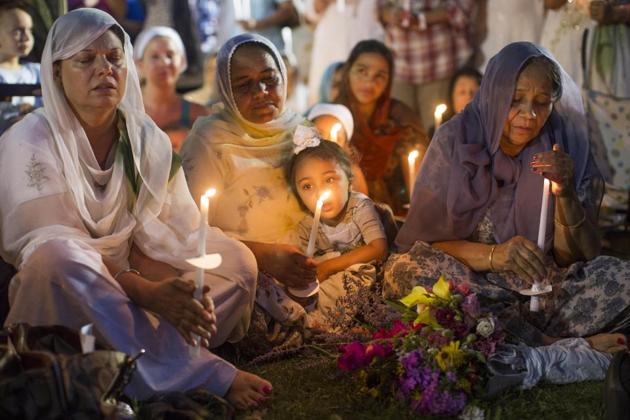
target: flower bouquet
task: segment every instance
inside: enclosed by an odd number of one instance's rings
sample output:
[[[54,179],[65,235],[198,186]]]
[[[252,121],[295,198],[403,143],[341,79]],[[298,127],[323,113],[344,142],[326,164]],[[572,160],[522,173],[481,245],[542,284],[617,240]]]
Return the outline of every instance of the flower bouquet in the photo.
[[[370,342],[355,341],[341,346],[338,367],[342,370],[356,373],[362,381],[362,389],[374,397],[383,398],[393,398],[405,401],[417,414],[453,416],[463,411],[475,395],[479,395],[485,387],[487,358],[495,352],[496,346],[505,339],[494,316],[482,310],[477,295],[471,291],[468,285],[449,282],[442,276],[431,288],[416,286],[409,295],[400,300],[401,317],[388,328],[373,332]]]

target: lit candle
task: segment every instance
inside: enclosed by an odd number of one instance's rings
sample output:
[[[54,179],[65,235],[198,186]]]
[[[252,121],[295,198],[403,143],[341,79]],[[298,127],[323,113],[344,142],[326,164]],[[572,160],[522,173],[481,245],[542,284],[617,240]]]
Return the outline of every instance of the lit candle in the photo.
[[[233,3],[235,20],[242,20],[243,18],[243,13],[241,0],[233,0]]]
[[[206,254],[206,242],[208,225],[209,199],[216,194],[216,189],[214,188],[207,190],[200,200],[200,218],[198,230],[198,252],[199,258],[203,258]],[[195,280],[196,286],[194,295],[196,299],[201,300],[203,295],[204,279],[204,268],[200,267],[197,267]],[[194,337],[195,345],[192,350],[192,353],[195,357],[199,355],[201,341],[199,337]],[[214,312],[214,305],[212,299],[210,299],[210,311]]]
[[[341,123],[335,123],[332,127],[330,131],[330,140],[336,143],[338,143],[338,134],[340,130],[342,127]]]
[[[251,8],[250,1],[248,0],[241,0],[242,2],[242,6],[243,18],[244,20],[248,20],[251,19]]]
[[[540,214],[540,221],[538,233],[537,245],[544,253],[545,249],[545,243],[548,211],[548,207],[550,188],[550,181],[546,177],[544,180],[543,187],[542,200]],[[535,312],[539,311],[540,307],[539,297],[535,296],[532,296],[530,302],[530,311]],[[542,289],[539,282],[535,282],[532,287],[532,292],[540,292]]]
[[[408,27],[410,24],[410,19],[409,21],[410,13],[411,9],[410,0],[403,0],[403,9],[404,13],[403,17],[402,22],[401,21],[403,27]]]
[[[345,0],[337,0],[336,4],[339,12],[342,13],[345,11]]]
[[[199,257],[204,257],[206,254],[206,242],[208,223],[209,203],[209,199],[216,194],[216,189],[213,188],[206,191],[206,193],[201,197],[200,204],[200,208],[201,216],[198,231],[198,253]],[[196,287],[195,296],[197,299],[201,299],[204,282],[204,269],[198,267],[196,274]]]
[[[409,179],[409,184],[408,188],[409,196],[409,200],[411,203],[413,188],[415,180],[416,168],[416,161],[419,155],[419,150],[414,150],[409,153],[408,157]]]
[[[314,253],[315,245],[319,224],[321,213],[322,207],[325,201],[330,195],[330,191],[327,190],[321,194],[317,201],[313,221],[306,253],[307,257],[312,257]]]
[[[434,122],[435,130],[437,130],[441,124],[442,122],[442,118],[444,113],[447,109],[447,106],[444,104],[440,104],[436,106],[434,113]]]

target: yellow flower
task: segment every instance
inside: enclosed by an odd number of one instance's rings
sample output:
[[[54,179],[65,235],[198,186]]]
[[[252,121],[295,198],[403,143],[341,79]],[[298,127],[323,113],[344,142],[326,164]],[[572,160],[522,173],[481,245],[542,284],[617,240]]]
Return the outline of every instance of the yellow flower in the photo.
[[[437,321],[433,316],[430,311],[430,306],[418,305],[418,317],[414,320],[414,325],[422,324],[429,325],[433,327],[438,327],[439,325]]]
[[[456,368],[460,366],[464,363],[465,356],[464,352],[460,348],[460,341],[453,341],[448,344],[442,347],[440,351],[436,356],[436,361],[441,370],[444,371],[450,370],[452,368]]]
[[[440,298],[447,300],[450,298],[450,292],[449,285],[444,276],[442,275],[441,275],[438,280],[433,286],[432,290],[434,294]]]
[[[400,299],[401,303],[408,307],[421,304],[429,304],[433,302],[433,298],[429,297],[427,290],[421,286],[415,286],[412,290],[410,294]]]

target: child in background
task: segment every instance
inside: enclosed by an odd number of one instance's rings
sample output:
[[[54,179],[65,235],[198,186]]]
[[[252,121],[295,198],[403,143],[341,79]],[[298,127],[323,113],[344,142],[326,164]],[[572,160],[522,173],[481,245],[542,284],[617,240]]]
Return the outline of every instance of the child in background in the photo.
[[[314,258],[318,261],[317,268],[317,277],[320,282],[324,282],[319,293],[326,293],[326,279],[357,264],[381,261],[387,256],[388,248],[385,232],[373,202],[364,194],[351,191],[350,184],[352,177],[351,166],[347,155],[339,145],[330,141],[321,140],[313,128],[299,126],[294,136],[294,155],[285,169],[286,180],[303,208],[311,213],[298,224],[299,247],[306,251],[313,222],[313,213],[316,207],[316,203],[323,191],[331,191],[323,206],[315,246]],[[289,296],[295,299],[295,295],[289,291]]]
[[[354,130],[354,123],[352,115],[349,109],[345,106],[340,104],[322,103],[318,103],[308,112],[307,119],[314,123],[322,138],[336,142],[346,153],[350,157],[352,173],[352,190],[368,195],[368,190],[367,183],[363,174],[358,164],[358,159],[356,151],[349,142]]]
[[[27,56],[33,48],[32,19],[28,13],[25,4],[19,1],[2,1],[0,5],[0,83],[7,84],[40,84],[40,66],[36,63],[20,63],[20,58]],[[32,96],[26,97],[13,97],[11,103],[17,106],[20,114],[25,114],[34,108],[42,105],[41,98],[36,98]]]

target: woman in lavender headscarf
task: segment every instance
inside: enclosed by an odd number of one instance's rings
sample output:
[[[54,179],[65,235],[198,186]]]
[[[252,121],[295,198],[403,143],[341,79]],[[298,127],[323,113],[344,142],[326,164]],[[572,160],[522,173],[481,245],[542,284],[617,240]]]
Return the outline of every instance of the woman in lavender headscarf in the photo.
[[[499,310],[508,330],[531,344],[548,343],[561,336],[583,336],[627,329],[630,320],[621,316],[628,308],[630,290],[620,280],[630,274],[630,266],[612,257],[598,257],[600,246],[596,230],[597,213],[602,191],[602,180],[590,154],[584,115],[578,89],[548,53],[531,43],[514,43],[507,46],[491,60],[479,92],[465,110],[439,129],[429,148],[424,165],[416,180],[409,215],[397,238],[399,250],[407,253],[393,256],[386,266],[386,294],[402,296],[418,283],[432,283],[441,273],[455,280],[469,282],[482,295],[500,302]],[[542,297],[543,310],[533,315],[526,307],[528,300],[516,293],[537,281],[551,282],[554,291]],[[544,249],[540,250],[536,245],[544,177],[553,181]]]

